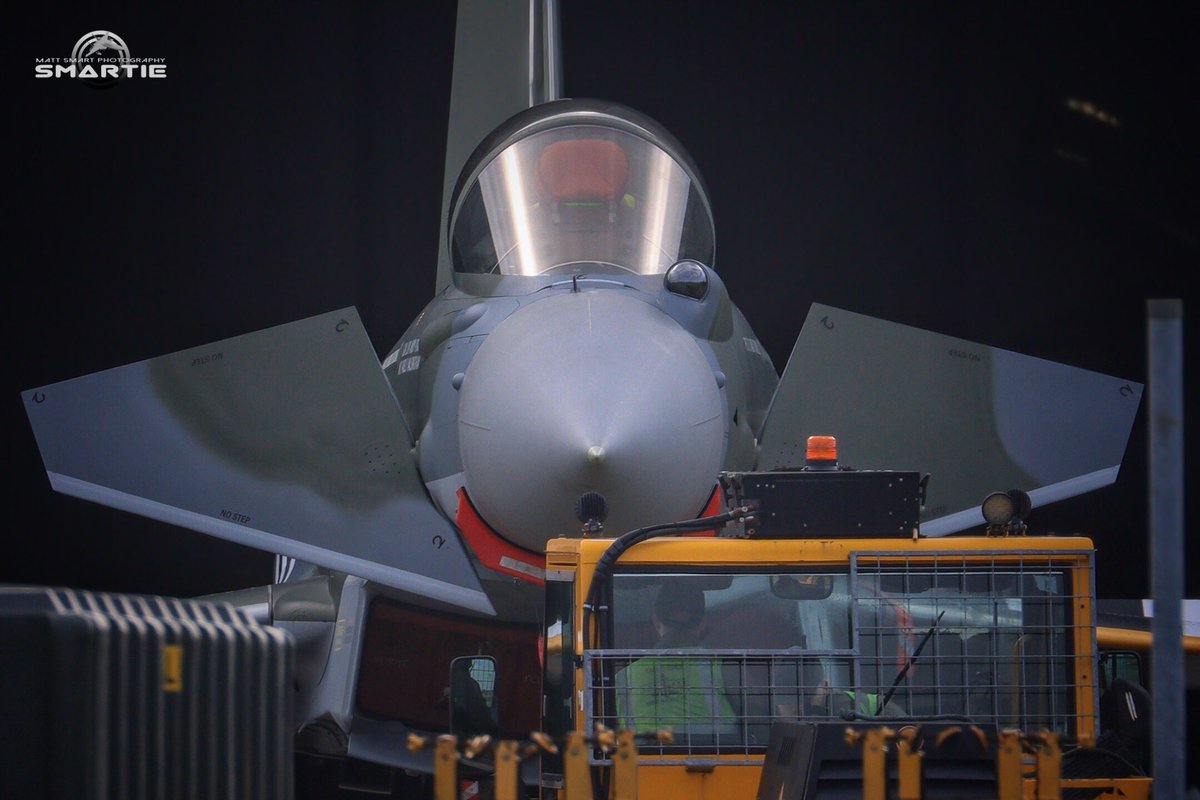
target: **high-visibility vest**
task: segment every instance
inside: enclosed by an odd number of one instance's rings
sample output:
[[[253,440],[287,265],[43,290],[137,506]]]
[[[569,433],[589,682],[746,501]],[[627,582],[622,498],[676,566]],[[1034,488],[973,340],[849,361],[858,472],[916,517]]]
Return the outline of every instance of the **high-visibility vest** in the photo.
[[[675,730],[686,728],[694,732],[724,734],[736,731],[736,715],[724,689],[719,660],[674,656],[653,656],[636,660],[618,675],[619,710],[623,727],[646,731],[668,728]]]
[[[862,692],[862,702],[859,704],[858,713],[865,716],[876,716],[879,710],[880,696],[875,693]],[[852,691],[844,691],[845,696],[849,698],[849,702],[850,708],[854,706],[855,693]]]

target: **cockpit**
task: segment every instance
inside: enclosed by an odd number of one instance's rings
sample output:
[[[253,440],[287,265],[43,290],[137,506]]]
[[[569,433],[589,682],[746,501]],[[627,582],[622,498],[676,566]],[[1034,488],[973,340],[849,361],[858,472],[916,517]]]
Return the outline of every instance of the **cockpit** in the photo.
[[[457,272],[529,276],[601,272],[660,275],[682,258],[712,264],[714,236],[711,215],[705,195],[688,168],[635,126],[598,124],[615,118],[592,114],[587,117],[570,113],[557,115],[558,123],[512,139],[491,156],[460,193],[451,229],[451,254]]]

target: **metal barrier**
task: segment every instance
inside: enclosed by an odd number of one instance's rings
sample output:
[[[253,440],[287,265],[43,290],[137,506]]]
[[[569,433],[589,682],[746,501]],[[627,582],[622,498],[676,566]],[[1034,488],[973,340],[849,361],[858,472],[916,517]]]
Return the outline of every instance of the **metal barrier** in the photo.
[[[1095,655],[1089,552],[972,551],[930,554],[858,553],[852,557],[849,574],[829,597],[794,610],[810,641],[818,640],[829,650],[797,645],[786,649],[686,648],[679,649],[615,648],[584,652],[584,724],[640,730],[672,727],[676,744],[641,756],[668,760],[682,753],[731,757],[744,764],[757,763],[768,745],[770,726],[777,721],[819,721],[902,717],[964,721],[1025,730],[1049,730],[1066,737],[1086,735],[1096,728],[1098,695],[1092,663]],[[620,624],[635,628],[632,616]]]
[[[917,717],[960,715],[976,722],[1023,730],[1048,730],[1071,738],[1095,729],[1098,697],[1092,663],[1095,653],[1090,553],[978,551],[919,557],[892,553],[858,553],[852,559],[853,650],[856,654],[854,684],[867,692],[887,692],[897,672],[897,659],[923,637],[929,638],[916,666],[897,687],[891,702]]]
[[[1057,733],[1047,731],[1029,735],[1010,728],[992,736],[980,727],[968,724],[941,728],[926,752],[921,727],[909,724],[897,729],[881,724],[864,729],[847,727],[843,735],[848,746],[862,746],[862,800],[921,800],[926,794],[923,759],[941,749],[951,737],[964,736],[984,753],[994,752],[997,800],[1062,800],[1064,789],[1115,789],[1128,798],[1148,798],[1148,779],[1111,779],[1063,780],[1062,775],[1062,751]],[[460,800],[459,766],[489,752],[494,756],[494,800],[516,800],[519,796],[519,762],[541,752],[562,756],[564,769],[562,800],[594,800],[593,750],[601,750],[611,768],[610,795],[613,800],[636,800],[638,793],[639,743],[655,748],[672,744],[672,734],[666,730],[640,735],[630,730],[616,731],[600,726],[592,736],[575,730],[558,740],[541,733],[533,733],[528,741],[496,740],[481,735],[461,742],[451,734],[434,737],[410,735],[408,745],[411,750],[435,747],[434,800]],[[896,790],[888,791],[889,756],[895,746]],[[1091,740],[1078,743],[1083,747],[1093,746]],[[1026,792],[1026,781],[1032,781],[1031,791]]]
[[[609,650],[585,652],[583,682],[593,690],[584,694],[584,712],[589,723],[610,728],[644,730],[670,728],[675,736],[671,744],[652,745],[641,752],[644,763],[659,763],[683,753],[717,754],[735,759],[724,763],[758,763],[769,739],[771,724],[778,719],[802,718],[832,720],[853,705],[853,694],[822,685],[823,675],[840,672],[849,675],[850,661],[845,655],[799,654],[765,650]],[[627,679],[632,666],[640,679]]]
[[[294,640],[284,630],[260,624],[245,610],[220,602],[30,586],[0,586],[0,681],[12,690],[3,707],[13,721],[36,720],[45,735],[33,735],[17,724],[4,749],[19,768],[0,769],[4,797],[130,798],[276,798],[286,800],[294,796],[293,725]]]
[[[477,736],[462,742],[452,735],[428,737],[413,734],[408,737],[408,748],[415,751],[434,745],[435,752],[434,800],[459,800],[459,764],[489,752],[494,756],[495,800],[516,800],[519,796],[519,765],[521,761],[541,752],[562,756],[564,763],[564,793],[571,800],[593,800],[592,753],[595,748],[612,760],[612,800],[637,800],[638,742],[670,742],[672,737],[668,730],[640,735],[629,729],[619,732],[599,725],[594,734],[588,736],[576,730],[557,740],[541,732],[533,733],[528,741],[493,740],[488,736]]]
[[[846,738],[847,744],[863,746],[863,800],[885,800],[888,795],[886,762],[891,743],[896,743],[898,786],[895,796],[902,800],[920,800],[923,796],[921,760],[924,754],[914,748],[913,743],[918,735],[918,729],[911,725],[898,731],[886,726],[876,726],[864,732],[847,728]],[[1038,800],[1062,800],[1061,751],[1057,734],[1047,731],[1034,735],[1025,735],[1015,729],[999,732],[996,751],[997,800],[1023,800],[1024,779],[1022,774],[1023,754],[1027,747],[1034,752],[1036,764],[1034,797]],[[965,726],[961,729],[952,728],[942,734],[942,738],[959,733],[977,736],[985,748],[990,745],[983,730],[974,726]],[[934,748],[942,744],[940,738]]]

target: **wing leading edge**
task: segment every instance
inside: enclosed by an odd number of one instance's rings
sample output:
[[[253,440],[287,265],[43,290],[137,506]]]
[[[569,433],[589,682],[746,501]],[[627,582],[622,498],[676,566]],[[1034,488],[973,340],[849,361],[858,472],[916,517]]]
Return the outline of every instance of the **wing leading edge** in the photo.
[[[808,434],[838,434],[841,462],[862,469],[910,469],[932,474],[921,525],[925,535],[942,535],[983,524],[978,505],[988,493],[1016,488],[1028,492],[1037,506],[1111,484],[1116,479],[1142,393],[1141,384],[814,303],[787,364],[765,424],[758,468],[769,469],[802,464]]]
[[[424,598],[483,613],[494,614],[455,529],[430,503],[416,468],[403,418],[355,309],[349,308],[24,392],[22,397],[54,490],[223,538],[354,574]]]

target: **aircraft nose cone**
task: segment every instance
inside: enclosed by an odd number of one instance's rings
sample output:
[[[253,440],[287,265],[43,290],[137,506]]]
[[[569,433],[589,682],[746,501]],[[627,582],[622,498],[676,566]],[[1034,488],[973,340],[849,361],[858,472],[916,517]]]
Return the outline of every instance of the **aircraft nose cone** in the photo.
[[[711,367],[691,335],[655,307],[614,291],[560,294],[519,309],[490,333],[469,365],[460,391],[459,440],[467,492],[484,519],[511,542],[539,552],[547,539],[576,533],[581,526],[574,513],[575,500],[588,490],[604,494],[610,508],[605,530],[613,536],[644,525],[695,517],[707,502],[724,459],[726,438],[721,392]]]

